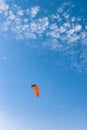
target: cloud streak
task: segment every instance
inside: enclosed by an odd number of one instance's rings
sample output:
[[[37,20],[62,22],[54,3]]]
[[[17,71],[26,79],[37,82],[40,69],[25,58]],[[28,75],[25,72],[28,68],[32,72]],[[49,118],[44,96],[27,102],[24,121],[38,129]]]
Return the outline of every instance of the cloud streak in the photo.
[[[87,39],[87,24],[85,23],[83,27],[84,18],[80,15],[76,15],[72,13],[75,7],[76,6],[69,2],[66,2],[58,6],[55,13],[47,16],[46,17],[44,13],[43,17],[42,14],[41,16],[42,10],[40,7],[41,6],[36,6],[25,9],[25,10],[15,4],[11,7],[6,3],[8,2],[4,0],[0,0],[0,15],[1,19],[0,26],[1,29],[0,34],[3,35],[6,33],[10,34],[9,33],[9,32],[17,39],[28,41],[32,40],[33,42],[37,40],[42,41],[41,45],[40,46],[41,47],[47,48],[52,51],[60,51],[62,52],[64,56],[69,56],[71,60],[70,59],[71,66],[72,66],[79,69],[77,70],[84,72],[86,71],[87,72]],[[40,45],[38,43],[37,45],[38,47]]]

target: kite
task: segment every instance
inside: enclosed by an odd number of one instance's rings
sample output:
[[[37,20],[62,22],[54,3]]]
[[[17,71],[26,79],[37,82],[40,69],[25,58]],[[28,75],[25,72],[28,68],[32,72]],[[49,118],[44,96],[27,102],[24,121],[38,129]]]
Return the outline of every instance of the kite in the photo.
[[[36,97],[39,97],[40,94],[38,86],[34,84],[34,85],[31,86],[34,90]]]

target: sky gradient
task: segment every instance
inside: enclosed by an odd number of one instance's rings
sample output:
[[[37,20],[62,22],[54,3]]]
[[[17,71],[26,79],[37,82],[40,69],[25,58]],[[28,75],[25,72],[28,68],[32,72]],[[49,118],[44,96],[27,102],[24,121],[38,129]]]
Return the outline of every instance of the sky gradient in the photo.
[[[37,0],[0,0],[0,129],[3,130],[87,130],[87,4],[86,0],[81,1],[77,0],[54,0],[43,0],[45,1]],[[32,84],[38,84],[40,91],[40,97],[36,98],[33,90],[31,87]]]

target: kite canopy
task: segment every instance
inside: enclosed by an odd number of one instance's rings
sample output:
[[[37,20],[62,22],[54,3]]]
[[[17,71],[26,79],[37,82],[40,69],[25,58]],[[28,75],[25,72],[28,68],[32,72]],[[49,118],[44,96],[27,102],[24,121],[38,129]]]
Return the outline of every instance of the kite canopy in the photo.
[[[38,86],[36,85],[32,85],[31,87],[33,88],[35,93],[36,97],[38,97],[40,93],[39,90]]]

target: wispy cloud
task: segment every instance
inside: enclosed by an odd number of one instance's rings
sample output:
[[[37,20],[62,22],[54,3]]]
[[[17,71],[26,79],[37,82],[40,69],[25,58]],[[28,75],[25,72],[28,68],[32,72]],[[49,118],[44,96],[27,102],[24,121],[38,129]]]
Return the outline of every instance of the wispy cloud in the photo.
[[[4,61],[8,59],[6,58],[8,57],[4,56],[2,58]]]
[[[87,111],[86,109],[82,109],[79,107],[71,106],[62,104],[58,106],[63,110],[72,111],[80,113],[86,113]]]
[[[42,41],[42,47],[47,48],[52,50],[61,51],[65,56],[69,56],[71,60],[71,66],[72,66],[79,69],[79,71],[87,71],[87,47],[87,25],[85,22],[84,25],[83,27],[84,18],[80,15],[78,15],[76,16],[73,12],[74,8],[77,8],[72,3],[68,2],[66,2],[58,6],[55,13],[48,16],[42,15],[41,16],[42,10],[40,7],[41,6],[36,6],[25,9],[25,10],[18,6],[19,5],[12,4],[14,5],[10,7],[5,0],[0,0],[0,20],[1,18],[0,27],[1,28],[0,33],[1,35],[9,32],[13,34],[12,35],[14,34],[14,37],[18,39],[29,40],[34,40],[38,39]],[[40,45],[37,42],[38,46]]]
[[[66,108],[66,105],[62,105],[64,104],[60,105],[61,108]]]

